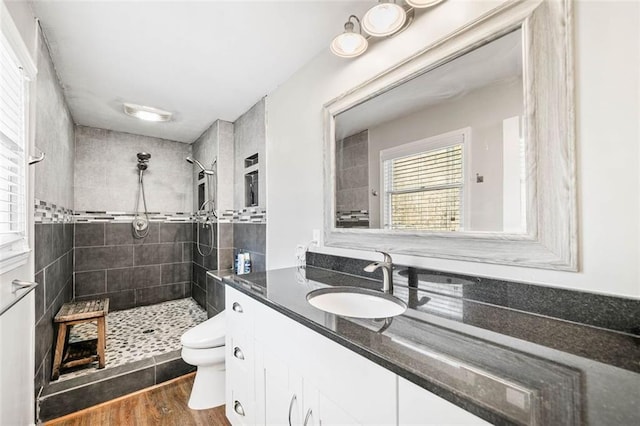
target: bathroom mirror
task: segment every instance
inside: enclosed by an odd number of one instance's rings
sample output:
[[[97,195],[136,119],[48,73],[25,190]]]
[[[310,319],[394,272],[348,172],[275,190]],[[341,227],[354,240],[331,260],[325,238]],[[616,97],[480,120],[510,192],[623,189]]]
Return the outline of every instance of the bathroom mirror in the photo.
[[[426,48],[413,57],[325,105],[325,243],[330,246],[390,251],[395,253],[577,271],[575,192],[573,83],[571,47],[571,1],[555,1],[509,2],[469,25]]]

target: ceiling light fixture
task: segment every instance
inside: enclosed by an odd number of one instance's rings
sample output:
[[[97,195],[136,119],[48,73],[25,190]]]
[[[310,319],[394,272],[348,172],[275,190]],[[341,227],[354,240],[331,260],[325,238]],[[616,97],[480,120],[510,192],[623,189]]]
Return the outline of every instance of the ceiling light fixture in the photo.
[[[123,103],[125,114],[142,120],[156,122],[165,122],[171,120],[173,114],[170,112],[151,107],[128,103]]]
[[[369,9],[365,14],[362,21],[363,30],[372,36],[377,37],[383,37],[392,35],[401,29],[407,18],[406,10],[401,6],[393,2],[386,0],[381,0],[378,4]]]
[[[330,46],[331,52],[340,57],[350,58],[358,56],[365,52],[368,46],[368,42],[362,34],[362,26],[359,19],[354,15],[350,15],[347,22],[344,25],[344,32],[334,38]],[[358,33],[354,32],[354,24],[351,19],[354,19],[358,24]]]
[[[425,8],[434,6],[440,3],[445,0],[405,0],[407,4],[415,8]]]

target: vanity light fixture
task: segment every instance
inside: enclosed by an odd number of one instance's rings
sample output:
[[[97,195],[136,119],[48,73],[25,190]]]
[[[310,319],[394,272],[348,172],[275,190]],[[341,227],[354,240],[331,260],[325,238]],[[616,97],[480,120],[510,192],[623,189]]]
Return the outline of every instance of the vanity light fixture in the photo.
[[[445,0],[405,0],[408,5],[415,8],[423,8],[432,7]]]
[[[355,15],[350,15],[347,21],[344,25],[345,31],[334,38],[330,46],[331,53],[341,57],[350,58],[359,56],[367,50],[369,37],[384,37],[394,35],[410,26],[414,19],[416,9],[430,8],[446,0],[405,0],[406,5],[401,6],[394,0],[379,0],[378,4],[370,8],[365,14],[361,22]],[[358,33],[354,32],[354,24],[353,19],[360,25]],[[362,31],[365,31],[368,35],[364,37]]]
[[[362,34],[362,26],[360,20],[354,15],[350,15],[347,22],[344,25],[344,32],[334,38],[330,46],[331,52],[340,57],[350,58],[358,56],[365,52],[368,46],[368,42]],[[354,25],[352,19],[358,23],[358,33],[354,32]]]
[[[378,4],[369,9],[365,14],[362,21],[362,25],[365,32],[375,37],[383,37],[392,35],[402,28],[407,18],[407,14],[404,8],[396,3],[395,0],[392,2],[388,0],[381,0]]]
[[[125,114],[142,120],[156,122],[165,122],[171,120],[173,114],[170,112],[151,107],[128,103],[123,103]]]

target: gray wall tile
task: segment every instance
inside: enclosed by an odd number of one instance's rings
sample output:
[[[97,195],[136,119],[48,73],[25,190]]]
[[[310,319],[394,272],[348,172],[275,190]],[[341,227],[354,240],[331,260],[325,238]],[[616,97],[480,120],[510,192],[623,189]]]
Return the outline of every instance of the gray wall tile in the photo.
[[[185,262],[192,262],[193,260],[193,243],[189,242],[186,242],[182,244],[183,250],[183,256],[182,261]]]
[[[225,286],[222,282],[215,279],[207,275],[207,304],[212,306],[219,312],[225,309]]]
[[[168,263],[178,263],[182,262],[183,256],[181,243],[165,243],[161,244],[157,244],[141,245],[135,246],[134,257],[134,264],[137,266]]]
[[[77,223],[75,226],[75,247],[100,246],[105,245],[105,223]]]
[[[150,266],[134,267],[133,270],[133,281],[132,279],[133,288],[139,288],[157,286],[161,284],[160,280],[161,274],[161,265],[154,265]]]
[[[75,297],[105,293],[107,289],[106,271],[92,271],[90,272],[81,272],[75,273],[74,290]]]
[[[191,296],[201,307],[206,309],[206,291],[195,283],[193,283],[191,289]]]
[[[194,282],[203,289],[206,289],[206,269],[203,267],[197,264],[193,263],[192,277],[192,281]]]
[[[135,290],[124,290],[126,291],[109,292],[95,295],[75,297],[79,301],[90,300],[100,298],[109,298],[109,310],[112,311],[123,310],[132,308],[136,306],[135,301]]]
[[[222,270],[228,269],[232,269],[234,265],[234,250],[231,248],[227,249],[218,249],[218,268]]]
[[[51,225],[52,229],[52,237],[54,256],[56,258],[60,257],[65,254],[69,250],[65,250],[65,246],[64,223],[55,223]]]
[[[180,299],[184,297],[184,287],[183,283],[179,283],[175,284],[172,284],[153,287],[142,288],[135,290],[136,294],[136,305],[141,306],[164,302],[170,300]]]
[[[105,245],[119,245],[142,244],[159,243],[159,233],[160,223],[149,223],[149,234],[143,239],[134,238],[132,225],[129,223],[107,223],[105,226]]]
[[[218,223],[218,248],[233,248],[233,223]]]
[[[113,269],[105,270],[106,276],[106,282],[107,288],[106,292],[116,292],[133,289],[133,270],[132,266],[127,268]],[[78,273],[76,273],[77,278]]]
[[[42,270],[45,266],[49,265],[54,259],[53,238],[53,227],[49,224],[35,224],[34,241],[35,251],[34,255],[35,259],[35,270],[38,271]]]
[[[188,223],[160,223],[160,242],[189,242],[193,241],[192,234],[192,224]]]
[[[46,310],[45,305],[45,295],[44,295],[46,283],[45,282],[44,271],[39,271],[35,276],[35,281],[39,284],[35,290],[35,322],[39,321],[44,314]]]
[[[51,309],[49,309],[36,324],[35,329],[35,365],[38,366],[44,359],[47,353],[51,351],[54,338],[54,326],[52,320],[54,316]]]
[[[133,266],[133,250],[134,246],[111,246],[109,247],[98,247],[78,248],[74,249],[75,255],[75,271],[84,271],[106,269],[126,267]],[[147,246],[136,246],[136,248],[141,248]]]
[[[264,255],[266,251],[266,224],[253,224],[235,223],[233,228],[234,248],[252,252],[259,253]]]
[[[198,242],[202,245],[212,246],[211,242],[216,242],[216,231],[217,231],[215,226],[207,225],[207,226],[200,224],[196,224],[195,229],[193,235],[193,241]]]
[[[191,276],[192,262],[183,262],[185,263],[167,264],[162,265],[161,274],[161,284],[167,284],[181,282],[191,281]]]

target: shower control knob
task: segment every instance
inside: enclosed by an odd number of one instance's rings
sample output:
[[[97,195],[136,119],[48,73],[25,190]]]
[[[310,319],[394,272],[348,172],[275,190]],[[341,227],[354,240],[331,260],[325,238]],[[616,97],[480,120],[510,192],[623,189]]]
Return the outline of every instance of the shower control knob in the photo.
[[[138,231],[142,231],[146,230],[148,226],[148,222],[144,219],[140,218],[135,218],[137,219],[134,219],[133,225]]]

